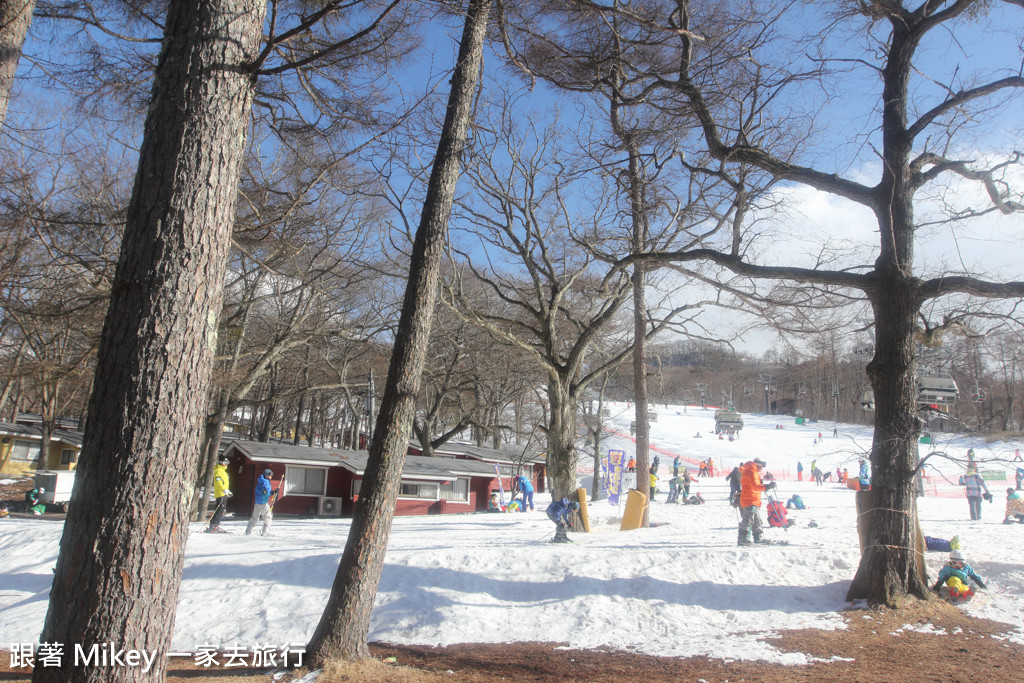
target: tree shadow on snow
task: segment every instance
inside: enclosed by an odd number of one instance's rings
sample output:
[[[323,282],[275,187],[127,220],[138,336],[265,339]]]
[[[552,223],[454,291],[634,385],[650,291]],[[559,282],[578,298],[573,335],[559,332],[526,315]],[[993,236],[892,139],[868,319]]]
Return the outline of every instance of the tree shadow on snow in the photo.
[[[711,581],[674,581],[649,577],[604,579],[591,577],[555,578],[549,581],[499,579],[445,568],[429,568],[387,565],[378,593],[397,592],[402,597],[376,605],[373,619],[384,624],[407,620],[414,613],[418,628],[431,623],[440,624],[451,615],[449,608],[463,606],[500,608],[501,604],[566,603],[567,608],[578,599],[594,595],[620,599],[649,601],[652,607],[666,606],[697,607],[713,611],[805,613],[824,614],[841,610],[846,605],[845,597],[850,581],[840,581],[820,586],[718,584]],[[492,600],[480,600],[481,595],[489,596]]]

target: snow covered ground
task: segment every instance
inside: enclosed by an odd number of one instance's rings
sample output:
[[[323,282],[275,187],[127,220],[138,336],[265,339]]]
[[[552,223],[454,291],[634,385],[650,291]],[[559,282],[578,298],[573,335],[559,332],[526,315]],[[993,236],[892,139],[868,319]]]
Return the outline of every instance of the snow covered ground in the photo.
[[[574,544],[549,544],[554,528],[542,512],[550,497],[538,495],[537,512],[395,518],[369,639],[400,644],[537,641],[564,642],[573,647],[626,650],[664,656],[704,655],[797,664],[809,661],[804,655],[779,653],[763,636],[788,628],[840,628],[845,594],[859,561],[853,492],[834,483],[795,482],[798,460],[808,475],[812,458],[826,471],[843,465],[853,473],[870,444],[869,428],[839,425],[839,437],[832,437],[833,422],[796,426],[791,418],[748,415],[740,438],[732,443],[713,436],[713,409],[656,406],[658,421],[652,424],[652,443],[660,457],[661,490],[667,491],[673,453],[695,460],[712,457],[718,469],[715,479],[699,479],[695,485],[709,502],[703,506],[668,505],[660,493],[651,507],[652,528],[620,533],[621,510],[603,501],[590,504],[593,533],[571,535]],[[271,538],[243,536],[245,520],[227,520],[231,535],[206,535],[194,524],[189,541],[173,644],[175,649],[303,645],[309,637],[325,603],[348,529],[348,520],[278,518]],[[1009,639],[1024,644],[1024,524],[1001,525],[1007,483],[989,481],[996,502],[984,504],[983,521],[970,522],[967,503],[956,484],[960,465],[939,459],[928,483],[933,494],[919,500],[924,534],[945,538],[959,535],[970,562],[990,586],[964,610],[1008,624]],[[61,528],[56,520],[0,519],[0,647],[37,641],[43,622]],[[737,512],[727,504],[727,484],[722,477],[734,464],[761,456],[778,478],[781,499],[799,492],[810,509],[790,514],[797,524],[788,530],[770,529],[766,534],[789,545],[736,548]],[[1013,471],[1012,452],[1024,443],[985,443],[980,437],[938,438],[933,448],[962,458],[972,446],[984,470]],[[611,420],[620,435],[608,437],[603,446],[633,452],[627,429],[632,416],[624,403],[613,407]],[[946,559],[946,553],[927,554],[932,578]]]

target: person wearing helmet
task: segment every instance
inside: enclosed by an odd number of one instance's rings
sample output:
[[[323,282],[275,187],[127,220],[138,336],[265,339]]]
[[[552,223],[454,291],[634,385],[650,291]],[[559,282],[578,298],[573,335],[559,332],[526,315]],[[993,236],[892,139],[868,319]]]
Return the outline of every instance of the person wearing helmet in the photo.
[[[547,516],[556,524],[556,529],[555,536],[552,541],[558,543],[566,543],[571,541],[567,535],[567,531],[570,525],[569,516],[573,512],[578,511],[580,506],[578,502],[571,502],[567,497],[554,501],[547,507],[546,512]]]
[[[262,520],[263,524],[261,535],[268,536],[273,516],[272,511],[271,495],[273,490],[272,481],[273,471],[267,467],[257,479],[254,492],[254,508],[246,529],[245,534],[249,536],[258,522]]]
[[[968,599],[974,595],[974,591],[968,582],[973,580],[982,590],[988,586],[966,561],[961,549],[953,549],[950,553],[948,562],[940,571],[933,589],[941,594],[941,588],[945,586],[951,599],[962,600]]]
[[[226,508],[227,499],[233,495],[229,488],[229,477],[227,469],[228,459],[223,457],[219,461],[214,473],[214,493],[216,504],[213,516],[206,531],[209,533],[218,533],[222,531],[219,525],[224,512]]]
[[[25,492],[26,510],[34,515],[42,515],[45,511],[45,504],[40,499],[43,493],[45,493],[45,489],[40,487],[41,488],[33,488]]]

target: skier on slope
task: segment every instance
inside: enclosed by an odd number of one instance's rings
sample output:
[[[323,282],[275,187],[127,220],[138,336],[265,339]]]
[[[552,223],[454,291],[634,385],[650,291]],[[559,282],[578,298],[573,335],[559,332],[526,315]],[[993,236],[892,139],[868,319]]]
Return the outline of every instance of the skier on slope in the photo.
[[[734,507],[739,507],[740,505],[741,477],[740,466],[736,466],[727,476],[730,486],[730,504]]]
[[[222,517],[226,508],[227,499],[233,495],[229,488],[229,476],[227,470],[228,459],[223,457],[219,461],[215,469],[214,478],[214,492],[216,504],[215,511],[206,531],[209,533],[218,533],[223,531],[219,526]]]
[[[556,531],[552,542],[561,543],[571,542],[567,535],[567,531],[570,525],[569,516],[572,512],[578,511],[580,506],[578,502],[571,502],[567,497],[554,501],[547,507],[546,512],[547,516],[556,524]]]
[[[262,519],[263,524],[261,535],[265,536],[269,535],[270,526],[273,518],[272,507],[270,500],[273,488],[271,482],[273,471],[267,467],[258,478],[254,490],[254,508],[246,529],[245,534],[250,535],[258,522]]]
[[[775,488],[777,484],[773,481],[766,485],[762,483],[761,474],[766,466],[766,462],[756,457],[754,460],[743,464],[740,468],[741,482],[740,503],[741,519],[739,523],[738,546],[767,543],[763,537],[761,517],[760,518],[761,493]],[[751,533],[754,538],[751,542]]]

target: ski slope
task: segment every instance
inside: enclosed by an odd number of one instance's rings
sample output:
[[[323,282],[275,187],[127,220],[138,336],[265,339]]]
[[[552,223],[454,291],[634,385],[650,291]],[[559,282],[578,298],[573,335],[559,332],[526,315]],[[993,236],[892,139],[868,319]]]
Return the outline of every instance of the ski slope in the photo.
[[[852,606],[843,599],[859,561],[853,492],[838,485],[795,481],[798,460],[808,476],[813,458],[826,472],[845,465],[853,474],[870,445],[870,428],[838,425],[839,437],[832,437],[833,422],[796,426],[791,418],[749,415],[739,439],[731,442],[714,437],[714,409],[658,405],[658,421],[652,424],[652,445],[660,457],[660,489],[667,491],[673,454],[693,460],[713,458],[717,477],[694,482],[709,504],[702,506],[669,505],[661,492],[650,507],[651,528],[620,533],[621,509],[600,501],[589,504],[593,533],[571,534],[574,544],[549,544],[554,528],[542,512],[550,497],[537,495],[538,511],[518,514],[485,514],[395,518],[370,630],[370,640],[404,644],[539,641],[562,642],[572,647],[627,650],[661,656],[702,656],[799,664],[812,660],[807,654],[778,652],[764,636],[789,628],[843,628],[838,612]],[[301,646],[310,637],[327,597],[349,526],[347,519],[275,519],[272,537],[244,536],[245,519],[226,520],[230,534],[208,536],[192,525],[172,647],[176,650]],[[961,466],[938,458],[930,475],[935,494],[918,500],[925,535],[949,538],[959,534],[969,561],[990,586],[966,611],[1007,624],[1007,639],[1024,644],[1024,524],[1002,525],[1006,483],[989,481],[996,502],[984,504],[984,520],[969,522],[968,505],[956,483]],[[56,520],[0,519],[0,644],[37,643],[45,614],[61,528]],[[779,481],[779,497],[801,494],[809,509],[790,513],[797,525],[787,530],[768,529],[766,534],[789,545],[736,548],[737,512],[727,504],[727,482],[722,478],[733,466],[754,457],[762,457]],[[962,458],[973,447],[983,470],[1014,470],[1009,460],[1021,443],[986,443],[979,437],[944,439],[939,434],[934,449]],[[625,404],[614,404],[604,447],[634,451],[628,433],[632,414]],[[946,559],[945,553],[927,554],[932,578]],[[581,463],[581,484],[589,487],[590,461]]]

